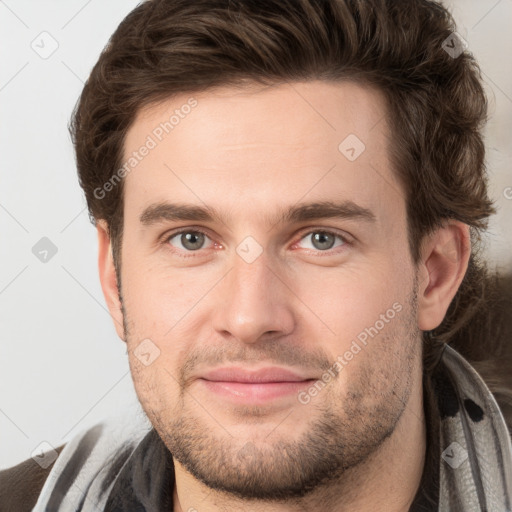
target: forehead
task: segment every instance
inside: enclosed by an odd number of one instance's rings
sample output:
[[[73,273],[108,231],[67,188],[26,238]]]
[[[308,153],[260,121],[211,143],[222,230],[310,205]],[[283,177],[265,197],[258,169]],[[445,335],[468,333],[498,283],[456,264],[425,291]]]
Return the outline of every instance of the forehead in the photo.
[[[196,204],[207,204],[226,211],[243,209],[247,214],[269,209],[272,204],[282,207],[302,199],[317,200],[356,199],[364,206],[371,204],[382,210],[403,201],[401,188],[390,168],[388,156],[389,130],[386,121],[386,105],[383,95],[377,90],[350,82],[311,81],[289,83],[270,86],[221,87],[194,94],[181,94],[141,110],[127,134],[124,150],[125,161],[133,163],[125,177],[125,215],[134,217],[152,202],[177,199]]]

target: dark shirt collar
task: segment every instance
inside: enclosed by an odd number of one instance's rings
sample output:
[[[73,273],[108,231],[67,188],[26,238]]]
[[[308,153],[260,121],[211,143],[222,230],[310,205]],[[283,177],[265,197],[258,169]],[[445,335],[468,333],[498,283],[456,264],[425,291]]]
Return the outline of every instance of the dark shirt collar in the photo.
[[[175,479],[174,465],[171,454],[155,430],[151,429],[133,452],[118,475],[111,491],[104,510],[110,512],[157,512],[161,511],[172,512],[173,508],[173,490]]]

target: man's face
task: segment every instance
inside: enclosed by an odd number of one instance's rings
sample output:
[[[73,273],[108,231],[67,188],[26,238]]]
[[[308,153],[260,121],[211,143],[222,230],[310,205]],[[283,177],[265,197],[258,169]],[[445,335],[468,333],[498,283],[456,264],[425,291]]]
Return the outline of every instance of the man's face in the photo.
[[[421,354],[415,302],[416,276],[408,249],[404,194],[389,165],[388,145],[393,143],[386,122],[384,101],[379,92],[353,84],[315,81],[254,89],[221,88],[194,95],[193,108],[184,108],[191,95],[183,95],[140,112],[125,141],[126,160],[143,145],[152,147],[125,179],[121,281],[125,331],[135,388],[144,410],[176,460],[201,482],[243,497],[275,499],[299,496],[369,459],[395,430],[421,373]],[[208,375],[214,369],[237,367],[247,374],[273,366],[292,371],[300,381],[284,383],[286,377],[273,375],[274,384],[229,383],[236,377]],[[154,207],[166,203],[209,209],[212,217],[174,217],[169,209]],[[340,216],[312,216],[314,209],[301,209],[302,215],[280,215],[310,203],[338,204]],[[161,127],[178,110],[172,129]]]

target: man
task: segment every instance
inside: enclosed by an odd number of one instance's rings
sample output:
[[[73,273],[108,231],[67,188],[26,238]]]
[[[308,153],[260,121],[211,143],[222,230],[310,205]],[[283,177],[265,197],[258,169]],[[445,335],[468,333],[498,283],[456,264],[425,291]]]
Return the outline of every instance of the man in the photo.
[[[100,283],[119,336],[126,343],[133,380],[144,414],[123,425],[106,421],[67,443],[43,485],[34,510],[297,511],[511,511],[512,450],[507,425],[490,390],[463,354],[465,329],[479,298],[477,285],[484,282],[485,270],[475,257],[477,235],[494,209],[487,195],[481,129],[486,106],[476,64],[455,33],[451,17],[439,4],[425,0],[407,2],[331,0],[202,1],[156,0],[143,2],[120,24],[93,70],[74,113],[72,126],[80,180],[98,233]],[[465,347],[468,353],[487,341],[480,339]]]

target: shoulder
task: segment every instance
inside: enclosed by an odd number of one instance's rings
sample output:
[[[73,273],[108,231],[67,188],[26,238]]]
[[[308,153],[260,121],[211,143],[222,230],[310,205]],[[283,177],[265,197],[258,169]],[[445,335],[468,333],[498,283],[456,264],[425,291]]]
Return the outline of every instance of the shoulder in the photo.
[[[8,469],[0,470],[0,512],[15,511],[19,512],[30,511],[35,505],[44,484],[50,473],[55,461],[51,465],[44,469],[31,458],[30,458]],[[65,445],[64,444],[55,449],[60,457],[60,454]]]
[[[101,422],[83,430],[67,442],[40,490],[33,512],[43,512],[49,510],[81,510],[84,503],[95,503],[98,510],[103,510],[103,504],[108,497],[122,467],[152,426],[144,415],[132,410],[128,410],[116,415],[105,417]]]
[[[108,492],[125,460],[129,457],[151,426],[145,415],[129,410],[120,415],[106,417],[102,421],[82,430],[64,444],[57,447],[58,456],[51,466],[43,469],[31,458],[13,467],[0,472],[0,512],[13,512],[59,510],[63,507],[67,510],[79,510],[85,494],[95,493],[96,498]]]

